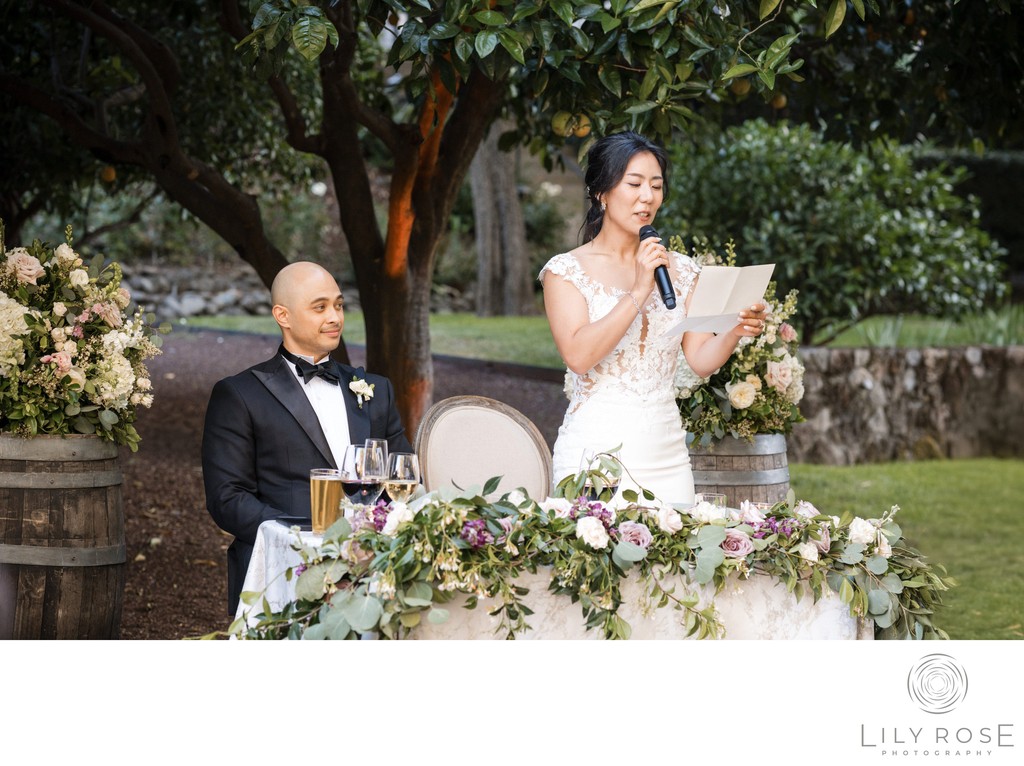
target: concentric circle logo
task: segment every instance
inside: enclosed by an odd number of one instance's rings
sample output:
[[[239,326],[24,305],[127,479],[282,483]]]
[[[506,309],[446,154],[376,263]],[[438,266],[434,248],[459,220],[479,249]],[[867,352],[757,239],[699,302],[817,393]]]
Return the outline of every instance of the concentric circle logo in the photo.
[[[944,654],[931,654],[923,657],[912,667],[908,675],[908,692],[912,701],[916,703],[922,711],[935,714],[944,714],[952,711],[963,701],[967,693],[968,681],[964,668],[953,658]]]

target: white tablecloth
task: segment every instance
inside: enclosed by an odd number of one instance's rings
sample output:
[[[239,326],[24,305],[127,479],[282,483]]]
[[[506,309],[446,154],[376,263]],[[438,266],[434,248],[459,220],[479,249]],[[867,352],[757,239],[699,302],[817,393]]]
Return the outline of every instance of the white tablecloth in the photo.
[[[714,600],[728,639],[821,639],[848,640],[873,638],[872,622],[851,617],[847,606],[830,590],[815,604],[808,595],[799,601],[771,577],[756,575],[748,579],[733,579]],[[272,608],[278,610],[294,598],[294,580],[287,582],[283,575],[286,568],[301,564],[301,557],[290,547],[295,538],[288,527],[277,522],[265,522],[259,530],[242,591],[267,591],[266,596]],[[580,605],[547,590],[551,571],[542,569],[535,574],[525,574],[516,581],[530,590],[524,601],[535,613],[526,619],[532,629],[517,636],[524,639],[598,639],[602,637],[600,630],[585,630]],[[618,613],[631,625],[633,639],[683,639],[685,631],[681,623],[682,614],[669,606],[645,610],[642,603],[643,589],[638,579],[628,578],[622,586],[623,603]],[[424,620],[411,636],[420,639],[504,638],[504,634],[494,632],[499,622],[486,613],[492,603],[482,599],[474,610],[462,609],[467,597],[460,595],[442,607],[449,611],[449,619],[438,626]],[[314,545],[323,540],[321,536],[305,531],[300,533],[305,544]],[[711,588],[702,589],[702,604],[712,594]],[[238,616],[247,608],[240,604]],[[262,611],[258,605],[252,612]]]

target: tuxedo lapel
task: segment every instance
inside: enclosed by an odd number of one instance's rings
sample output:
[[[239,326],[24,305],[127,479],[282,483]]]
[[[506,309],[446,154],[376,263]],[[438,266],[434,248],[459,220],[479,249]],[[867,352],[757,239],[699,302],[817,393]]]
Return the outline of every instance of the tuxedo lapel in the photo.
[[[367,375],[362,367],[356,368],[335,362],[341,377],[341,386],[346,404],[350,440],[352,444],[362,445],[371,434],[371,424],[369,411],[370,401],[365,399],[361,407],[355,394],[349,384],[355,379],[362,380]]]
[[[338,464],[334,458],[316,414],[308,399],[299,387],[298,380],[282,357],[276,357],[280,364],[272,365],[264,369],[254,369],[253,373],[269,391],[292,416],[309,438],[332,467],[337,468]]]

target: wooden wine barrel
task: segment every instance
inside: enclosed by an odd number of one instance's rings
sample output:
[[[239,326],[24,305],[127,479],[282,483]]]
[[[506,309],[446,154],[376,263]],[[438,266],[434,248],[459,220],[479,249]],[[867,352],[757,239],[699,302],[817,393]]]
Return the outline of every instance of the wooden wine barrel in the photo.
[[[125,537],[121,488],[122,478],[116,445],[93,436],[37,436],[28,439],[0,433],[0,638],[37,639],[107,639],[119,637],[125,575]]]
[[[728,436],[705,449],[690,443],[689,448],[696,493],[725,493],[728,507],[738,508],[742,501],[761,502],[777,502],[785,499],[790,487],[785,434],[755,435],[753,443]]]

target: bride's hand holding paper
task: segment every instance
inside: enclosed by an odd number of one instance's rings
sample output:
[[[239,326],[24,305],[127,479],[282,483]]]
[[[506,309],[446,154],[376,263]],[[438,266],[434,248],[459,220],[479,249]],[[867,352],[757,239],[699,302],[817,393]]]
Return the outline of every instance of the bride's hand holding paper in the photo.
[[[679,336],[686,332],[726,333],[740,328],[738,335],[758,335],[764,326],[764,312],[766,308],[763,298],[774,269],[775,264],[759,264],[745,267],[725,266],[706,266],[702,269],[689,303],[687,317],[665,332],[664,337],[669,338]]]

